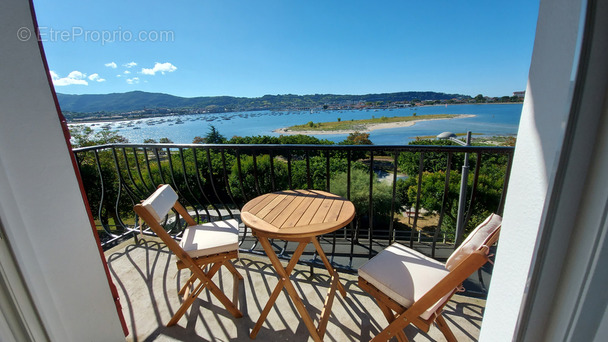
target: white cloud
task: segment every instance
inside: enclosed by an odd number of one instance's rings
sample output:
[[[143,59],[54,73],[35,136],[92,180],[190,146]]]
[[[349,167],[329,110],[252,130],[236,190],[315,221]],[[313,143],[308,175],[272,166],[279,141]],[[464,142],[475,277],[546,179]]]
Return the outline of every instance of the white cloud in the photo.
[[[135,78],[128,79],[125,81],[129,84],[136,84],[140,82],[138,81],[140,81],[138,77],[133,77]]]
[[[174,71],[178,68],[168,62],[164,63],[157,63],[159,62],[155,63],[154,67],[150,69],[144,68],[142,68],[141,73],[147,75],[154,75],[158,72],[159,72],[164,75],[167,72],[172,72]]]
[[[89,80],[98,82],[102,82],[106,81],[106,80],[100,77],[99,74],[95,73],[93,74],[91,74],[88,78]]]
[[[130,68],[138,65],[137,64],[136,62],[130,62],[122,65],[126,67],[129,68]]]
[[[125,74],[129,74],[132,73],[128,70],[125,70],[124,73]]]
[[[85,79],[87,75],[78,71],[73,71],[69,73],[67,77],[61,78],[58,74],[53,71],[50,71],[51,76],[54,86],[81,85],[88,85],[88,83]]]
[[[115,69],[117,68],[117,64],[115,62],[112,62],[104,64],[106,67],[111,67],[109,68]]]

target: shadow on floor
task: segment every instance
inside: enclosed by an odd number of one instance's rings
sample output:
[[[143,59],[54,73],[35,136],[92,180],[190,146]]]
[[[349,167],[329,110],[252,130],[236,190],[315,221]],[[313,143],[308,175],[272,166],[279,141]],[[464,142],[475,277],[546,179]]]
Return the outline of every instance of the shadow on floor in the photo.
[[[212,294],[204,290],[176,326],[169,327],[165,326],[182,303],[176,292],[188,280],[188,270],[177,271],[175,260],[164,243],[155,238],[145,237],[136,244],[131,240],[113,248],[105,253],[113,280],[118,289],[125,318],[130,332],[126,341],[250,341],[249,335],[278,280],[273,268],[266,257],[243,253],[234,265],[244,278],[238,284],[238,306],[245,317],[235,319]],[[385,318],[371,297],[358,287],[356,274],[339,274],[347,293],[346,297],[336,294],[324,341],[367,341],[374,337],[386,324]],[[295,307],[284,291],[279,296],[256,338],[259,341],[307,341],[312,340]],[[459,341],[477,341],[485,304],[485,300],[455,295],[444,310],[444,316]],[[310,267],[297,265],[291,278],[313,321],[317,324],[328,288],[330,276],[322,269],[316,269],[311,277]],[[444,341],[443,336],[435,326],[426,334],[411,326],[404,330],[411,341]],[[233,293],[233,276],[223,268],[212,280],[230,297]]]

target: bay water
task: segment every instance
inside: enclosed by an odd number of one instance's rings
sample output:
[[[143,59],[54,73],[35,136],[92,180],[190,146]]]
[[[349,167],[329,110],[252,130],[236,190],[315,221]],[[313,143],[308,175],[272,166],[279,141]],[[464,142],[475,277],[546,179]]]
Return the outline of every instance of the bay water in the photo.
[[[191,143],[196,136],[204,137],[209,131],[212,124],[224,136],[229,139],[235,136],[256,136],[260,135],[279,136],[274,130],[300,124],[338,121],[345,121],[398,116],[411,116],[415,113],[417,117],[433,114],[471,114],[475,117],[415,122],[414,126],[373,130],[370,134],[370,140],[377,145],[404,145],[420,136],[434,136],[443,132],[463,133],[470,131],[479,136],[515,136],[517,132],[522,108],[522,104],[468,104],[466,105],[442,105],[409,108],[346,110],[298,111],[264,111],[200,114],[158,117],[133,120],[89,123],[83,124],[91,127],[96,131],[104,129],[114,131],[125,137],[132,143],[142,143],[146,139],[153,139],[157,141],[162,138],[167,138],[176,143]],[[348,134],[311,134],[318,138],[339,142],[345,140]]]

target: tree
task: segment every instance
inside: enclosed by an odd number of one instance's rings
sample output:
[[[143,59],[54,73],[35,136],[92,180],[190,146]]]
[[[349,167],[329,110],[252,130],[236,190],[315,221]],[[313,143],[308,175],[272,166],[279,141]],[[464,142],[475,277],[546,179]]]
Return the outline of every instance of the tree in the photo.
[[[226,138],[222,135],[219,132],[215,127],[214,125],[210,125],[210,126],[209,130],[204,139],[206,143],[211,144],[222,144],[226,142]]]
[[[481,103],[485,102],[485,99],[483,95],[481,94],[477,94],[479,95],[475,96],[474,101],[477,103]]]
[[[373,145],[372,141],[369,138],[370,133],[364,133],[356,131],[357,132],[350,133],[346,139],[343,143],[345,145]]]
[[[169,144],[173,143],[173,141],[166,137],[161,138],[159,139],[159,143],[165,143]]]
[[[355,168],[351,171],[350,194],[350,199],[356,210],[356,215],[355,222],[359,228],[362,222],[362,218],[369,216],[369,189],[370,177],[368,172]],[[390,220],[390,215],[393,198],[391,185],[378,181],[374,174],[372,204],[375,221],[385,221]],[[346,172],[332,174],[331,180],[331,192],[338,195],[346,198],[348,185]],[[395,208],[400,208],[400,199],[395,197]]]
[[[128,143],[128,139],[118,134],[117,131],[101,130],[103,131],[95,132],[91,127],[85,126],[74,126],[70,128],[71,142],[72,146],[76,148],[83,147],[107,144],[118,143]]]
[[[272,187],[271,170],[270,159],[268,155],[259,156],[254,166],[253,157],[245,155],[241,157],[241,177],[239,177],[238,164],[235,162],[232,167],[232,171],[229,177],[229,184],[232,194],[237,198],[246,201],[265,193],[288,188],[287,171],[287,167],[284,162],[274,159],[273,162],[274,182],[275,188]]]
[[[420,161],[420,152],[405,152],[399,154],[398,161],[398,168],[409,176],[414,176],[418,174]],[[439,152],[426,152],[424,155],[423,171],[431,172],[435,172],[447,169],[447,154]],[[453,145],[454,143],[448,140],[423,139],[410,142],[408,145],[438,145],[440,146]],[[451,161],[452,169],[458,169],[462,166],[464,153],[455,153]]]
[[[508,159],[508,155],[494,154],[483,154],[480,163],[478,180],[473,205],[471,209],[469,199],[471,198],[474,179],[474,172],[469,173],[467,181],[467,203],[465,207],[470,216],[465,229],[468,231],[476,226],[491,213],[496,211],[499,206]],[[445,153],[425,152],[424,157],[424,165],[420,187],[420,206],[432,213],[439,213],[442,207],[447,165],[447,157]],[[399,168],[411,177],[397,182],[397,194],[403,204],[410,209],[415,205],[418,194],[419,153],[401,153],[398,160]],[[452,159],[448,195],[445,205],[445,214],[441,230],[452,237],[455,230],[461,177],[460,170],[463,160],[462,153],[455,153]],[[428,141],[421,140],[410,144],[451,144],[447,141]],[[470,158],[470,169],[475,171],[477,158]]]

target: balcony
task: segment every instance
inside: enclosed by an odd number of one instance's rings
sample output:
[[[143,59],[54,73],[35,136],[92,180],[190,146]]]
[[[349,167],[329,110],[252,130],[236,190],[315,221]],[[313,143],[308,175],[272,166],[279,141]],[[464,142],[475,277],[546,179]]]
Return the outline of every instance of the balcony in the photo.
[[[118,289],[130,333],[128,340],[222,340],[249,339],[248,335],[277,281],[274,271],[249,229],[241,224],[240,244],[241,254],[236,266],[246,279],[239,285],[239,304],[246,317],[234,320],[216,300],[204,293],[178,325],[167,329],[165,325],[180,304],[176,290],[186,280],[187,272],[178,272],[166,246],[135,217],[132,206],[152,193],[158,184],[169,183],[177,190],[184,205],[195,219],[201,222],[223,218],[239,218],[239,209],[249,200],[263,193],[285,189],[309,188],[330,191],[352,200],[359,214],[349,226],[321,238],[321,243],[331,262],[339,272],[348,294],[346,298],[336,297],[325,340],[368,340],[380,331],[385,322],[380,310],[357,285],[356,268],[394,241],[408,245],[438,260],[445,260],[454,248],[454,231],[448,227],[458,209],[459,170],[465,153],[470,153],[474,170],[469,177],[465,227],[472,229],[477,223],[476,209],[502,213],[513,151],[510,147],[424,146],[229,145],[115,144],[74,149],[75,155],[113,279]],[[465,283],[466,292],[455,296],[446,309],[446,319],[459,339],[476,340],[479,334],[488,286],[491,279],[491,265],[487,265]],[[329,277],[310,245],[293,273],[312,319],[318,318]],[[308,332],[286,296],[280,296],[257,340],[280,339],[308,340]],[[175,213],[165,219],[164,226],[177,240],[185,224]],[[427,335],[409,327],[406,334],[413,340],[442,340],[442,334],[434,327]],[[288,259],[297,245],[274,240],[278,256]],[[230,291],[233,278],[223,272],[218,283]],[[436,201],[425,201],[425,196],[436,196]],[[409,164],[408,175],[401,174]],[[494,191],[487,190],[493,180]],[[409,176],[409,182],[398,180]]]
[[[176,291],[188,278],[188,272],[178,271],[175,265],[175,258],[159,239],[152,237],[143,237],[136,243],[131,239],[105,252],[112,277],[118,290],[123,312],[130,333],[126,341],[251,341],[249,335],[278,280],[267,257],[250,253],[241,253],[239,261],[234,264],[245,279],[239,283],[238,304],[245,317],[238,319],[233,318],[215,297],[204,291],[177,325],[170,327],[165,326],[181,304]],[[324,341],[367,341],[374,337],[386,323],[383,314],[371,298],[358,287],[356,274],[341,271],[340,278],[347,292],[346,299],[336,294]],[[311,341],[309,333],[288,297],[283,293],[279,297],[257,337],[256,341]],[[455,295],[444,311],[444,316],[459,341],[477,340],[486,300],[466,294]],[[314,322],[318,321],[329,281],[328,273],[322,268],[312,268],[304,264],[296,266],[292,278]],[[409,326],[405,331],[410,341],[441,341],[445,338],[435,326],[426,334]],[[231,274],[225,270],[220,273],[221,281],[216,274],[214,281],[228,293],[232,293],[233,279]]]

